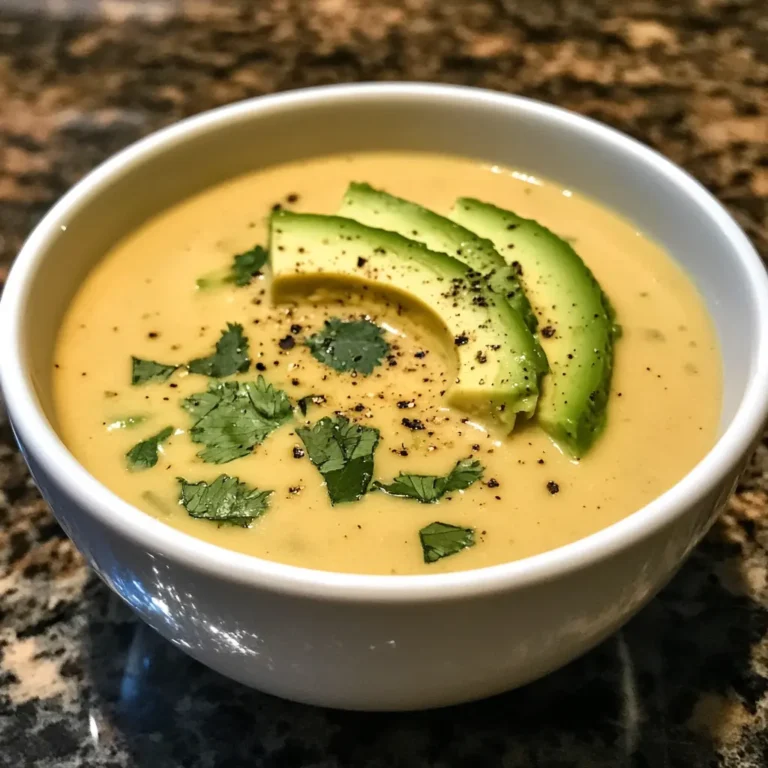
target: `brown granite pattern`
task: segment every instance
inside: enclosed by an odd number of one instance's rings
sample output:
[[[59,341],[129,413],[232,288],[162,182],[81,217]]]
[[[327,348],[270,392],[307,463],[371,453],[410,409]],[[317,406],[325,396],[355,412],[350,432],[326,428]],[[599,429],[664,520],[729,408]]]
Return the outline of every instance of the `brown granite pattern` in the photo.
[[[0,417],[0,766],[299,766],[373,768],[388,766],[577,766],[581,768],[711,766],[750,768],[768,764],[768,445],[761,445],[725,515],[667,589],[621,633],[574,665],[520,692],[446,712],[390,716],[350,715],[299,707],[239,688],[181,655],[134,620],[85,567],[31,484],[6,421]],[[0,0],[0,282],[28,231],[59,195],[105,157],[146,133],[189,114],[245,97],[312,84],[365,80],[426,80],[478,85],[544,99],[603,120],[659,149],[694,174],[724,202],[768,259],[768,5],[758,0],[270,0]]]

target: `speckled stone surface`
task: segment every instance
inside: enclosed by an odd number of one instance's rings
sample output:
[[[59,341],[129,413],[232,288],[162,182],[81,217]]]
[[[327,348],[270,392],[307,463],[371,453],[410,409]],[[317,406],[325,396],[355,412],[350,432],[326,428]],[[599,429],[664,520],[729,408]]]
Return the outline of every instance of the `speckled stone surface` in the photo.
[[[477,766],[500,768],[671,768],[695,766],[752,767],[768,765],[768,453],[763,442],[726,513],[669,586],[618,635],[584,658],[539,683],[489,701],[431,713],[372,716],[325,711],[286,703],[232,684],[184,656],[136,621],[93,575],[58,527],[30,481],[4,418],[0,417],[0,767],[259,766],[274,768],[367,768]],[[244,97],[306,85],[356,80],[415,79],[474,84],[540,98],[601,119],[654,146],[693,173],[723,201],[768,258],[768,5],[761,0],[269,0],[0,0],[0,279],[35,222],[69,186],[106,156],[148,132],[189,114]]]

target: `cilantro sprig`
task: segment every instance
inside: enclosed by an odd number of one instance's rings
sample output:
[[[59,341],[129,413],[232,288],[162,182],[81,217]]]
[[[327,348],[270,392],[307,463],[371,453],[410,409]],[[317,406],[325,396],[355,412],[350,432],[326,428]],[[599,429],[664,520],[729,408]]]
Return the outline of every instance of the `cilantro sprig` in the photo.
[[[430,564],[440,559],[457,553],[466,548],[474,546],[475,542],[474,535],[474,529],[461,527],[437,521],[422,528],[419,533],[425,563]]]
[[[393,496],[414,499],[422,503],[435,503],[447,493],[453,491],[464,490],[483,477],[484,469],[479,460],[465,459],[456,463],[453,469],[446,476],[422,475],[400,472],[392,483],[386,484],[377,481],[373,484],[375,488]]]
[[[233,283],[239,287],[247,286],[254,278],[261,274],[262,269],[268,261],[268,251],[260,245],[256,245],[250,249],[234,256],[231,264],[228,268],[216,270],[196,280],[197,289],[208,289]]]
[[[207,391],[192,395],[181,402],[182,406],[190,415],[194,422],[189,434],[192,440],[205,446],[197,455],[205,461],[212,463],[225,463],[246,455],[265,440],[268,435],[290,419],[293,412],[290,400],[284,391],[276,389],[260,375],[256,382],[211,382]]]
[[[383,329],[368,320],[344,321],[338,318],[332,318],[325,322],[323,329],[307,338],[306,343],[314,357],[320,362],[340,372],[353,371],[369,375],[389,352],[389,345],[383,336]]]
[[[176,371],[179,366],[175,365],[165,364],[150,360],[138,358],[132,355],[131,360],[132,371],[131,372],[131,385],[141,385],[151,381],[162,382],[166,380]]]
[[[210,483],[202,481],[193,484],[182,478],[178,478],[180,485],[180,494],[179,501],[191,517],[244,527],[250,527],[254,521],[267,511],[271,490],[263,491],[253,488],[233,477],[223,474]]]
[[[209,356],[192,360],[187,365],[190,372],[217,378],[225,377],[233,374],[246,372],[250,365],[250,359],[248,355],[249,344],[242,325],[238,323],[228,323],[216,345],[214,353]]]
[[[259,275],[261,270],[267,262],[268,258],[268,253],[266,249],[260,245],[255,245],[253,248],[240,254],[235,255],[233,261],[227,281],[241,287],[249,284],[255,276]]]
[[[227,327],[223,329],[212,354],[208,356],[194,359],[185,365],[191,373],[206,375],[215,378],[221,378],[238,373],[246,372],[250,368],[249,342],[240,323],[227,323]],[[161,363],[132,356],[131,361],[132,366],[131,381],[132,385],[139,385],[154,381],[160,383],[165,381],[179,368],[185,366]]]
[[[173,434],[173,427],[168,426],[156,434],[138,443],[127,452],[126,456],[130,469],[135,470],[147,469],[155,466],[158,461],[158,456],[159,446]]]
[[[295,431],[304,444],[311,461],[317,468],[323,477],[332,505],[359,500],[367,491],[373,474],[374,454],[379,441],[380,430],[350,422],[345,416],[323,417],[311,427],[300,427]]]

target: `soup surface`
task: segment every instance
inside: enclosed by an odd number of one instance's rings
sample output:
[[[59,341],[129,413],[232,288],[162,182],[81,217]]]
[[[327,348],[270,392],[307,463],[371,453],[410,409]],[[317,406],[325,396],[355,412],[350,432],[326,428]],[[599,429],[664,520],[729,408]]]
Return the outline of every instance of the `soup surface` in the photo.
[[[423,154],[367,153],[327,157],[275,167],[227,182],[164,211],[117,244],[94,269],[75,298],[61,328],[55,359],[55,398],[60,435],[77,459],[99,480],[124,499],[171,526],[221,546],[263,558],[317,569],[374,574],[419,574],[478,568],[525,557],[572,542],[630,515],[679,480],[709,450],[716,436],[721,394],[720,360],[711,323],[695,287],[660,248],[610,211],[562,187],[514,171],[459,158]],[[235,255],[267,242],[267,222],[274,205],[297,211],[333,214],[351,180],[362,180],[445,214],[458,196],[476,197],[537,220],[573,244],[612,301],[624,334],[617,342],[606,430],[580,462],[564,454],[538,426],[523,419],[511,434],[447,407],[443,393],[457,374],[454,341],[428,311],[394,295],[342,284],[283,305],[271,301],[269,268],[243,287],[221,280]],[[207,390],[211,378],[184,369],[135,387],[131,382],[131,356],[178,366],[210,354],[228,323],[241,323],[249,343],[251,368],[225,381],[254,381],[259,373],[294,402],[307,395],[317,396],[247,455],[224,464],[209,463],[197,456],[203,446],[190,440],[191,417],[180,401]],[[482,479],[431,504],[374,491],[353,502],[332,506],[321,474],[311,462],[296,429],[335,414],[381,431],[372,476],[388,483],[400,472],[445,476],[459,460],[471,457],[483,465]],[[305,341],[330,319],[351,320],[365,316],[382,329],[390,350],[370,375],[339,373],[316,359]],[[222,473],[270,494],[268,510],[248,528],[192,518],[179,502],[179,480],[211,482]],[[427,564],[418,531],[436,520],[474,530],[474,546]],[[174,430],[159,446],[157,465],[132,470],[125,454],[136,444],[168,427]]]

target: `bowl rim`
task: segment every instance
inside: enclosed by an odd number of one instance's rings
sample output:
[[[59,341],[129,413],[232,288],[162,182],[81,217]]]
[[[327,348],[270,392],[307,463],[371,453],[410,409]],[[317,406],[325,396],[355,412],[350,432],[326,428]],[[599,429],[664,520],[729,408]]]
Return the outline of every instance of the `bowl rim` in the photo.
[[[614,556],[664,527],[712,492],[748,452],[768,416],[768,277],[756,250],[726,210],[698,181],[654,150],[604,124],[556,106],[523,97],[471,87],[422,83],[364,83],[313,87],[249,99],[189,117],[137,141],[91,171],[52,207],[25,242],[11,269],[0,304],[1,352],[0,384],[11,420],[20,442],[58,486],[63,487],[80,508],[113,531],[150,552],[225,581],[300,596],[347,601],[395,603],[453,599],[512,590],[550,580]],[[729,239],[733,257],[748,278],[757,315],[756,352],[746,389],[735,415],[711,450],[674,486],[629,516],[580,540],[520,560],[468,571],[420,575],[369,575],[322,571],[270,561],[228,550],[171,527],[119,498],[88,472],[67,449],[44,414],[35,393],[21,340],[32,277],[45,262],[50,243],[74,211],[84,206],[132,165],[145,163],[175,144],[264,114],[320,104],[341,106],[384,97],[404,101],[450,102],[457,108],[473,104],[489,106],[521,116],[536,115],[568,131],[582,132],[636,159],[692,199]]]

